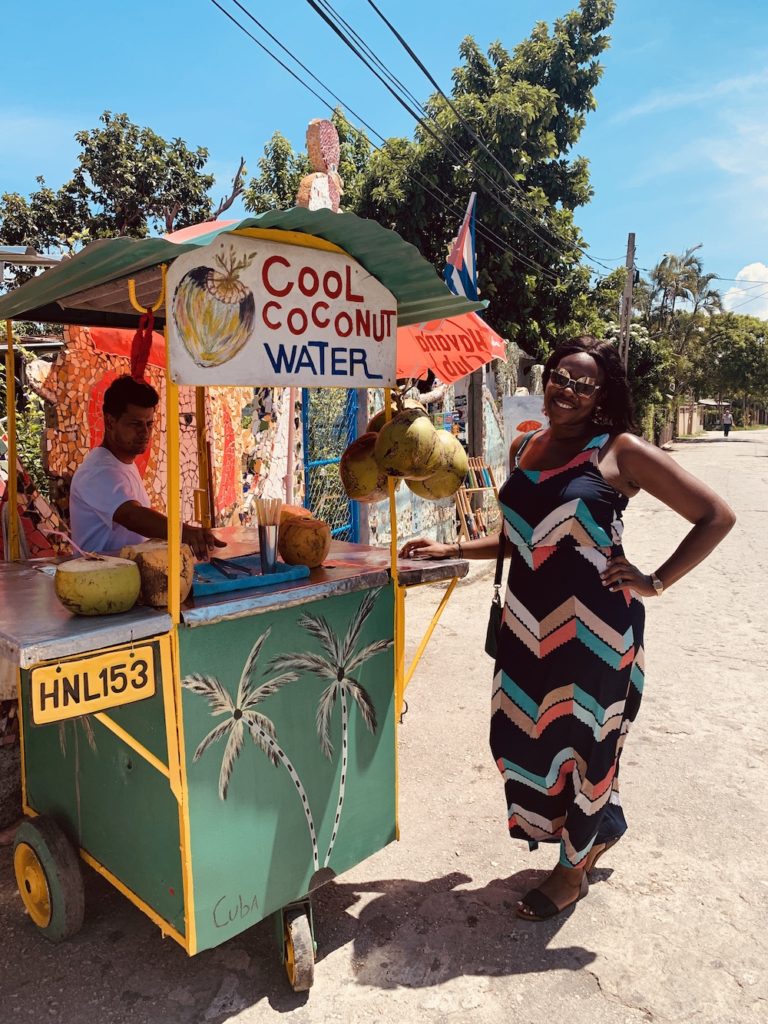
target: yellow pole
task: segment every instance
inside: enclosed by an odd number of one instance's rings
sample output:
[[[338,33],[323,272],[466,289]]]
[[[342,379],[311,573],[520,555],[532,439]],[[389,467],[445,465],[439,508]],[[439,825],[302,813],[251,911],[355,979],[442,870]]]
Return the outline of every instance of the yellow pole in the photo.
[[[168,535],[168,610],[174,624],[178,624],[180,620],[181,510],[181,491],[179,445],[179,408],[178,387],[171,377],[170,355],[168,341],[167,315],[164,329],[166,356],[166,427],[167,457],[166,480]],[[162,265],[163,294],[165,294],[167,267]]]
[[[396,714],[398,718],[402,711],[405,671],[405,589],[400,586],[398,570],[398,535],[394,478],[388,477],[388,487],[391,537],[390,548],[391,573],[395,589],[395,634],[394,639]],[[391,419],[391,389],[385,389],[385,423]]]
[[[6,358],[6,390],[8,453],[7,457],[8,473],[7,491],[8,505],[8,550],[6,554],[7,561],[20,561],[20,547],[17,493],[17,454],[15,369],[12,322],[9,318],[6,322],[6,337],[7,341]]]
[[[205,391],[205,387],[199,386],[195,388],[195,415],[197,446],[198,476],[199,517],[202,526],[209,529],[212,524],[212,511],[209,498],[209,479],[210,469],[208,457]]]

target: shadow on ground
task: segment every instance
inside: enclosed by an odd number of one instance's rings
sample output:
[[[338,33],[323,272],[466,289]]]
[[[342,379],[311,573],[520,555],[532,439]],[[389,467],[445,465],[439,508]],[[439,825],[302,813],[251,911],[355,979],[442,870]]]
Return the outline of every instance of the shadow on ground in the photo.
[[[272,921],[266,920],[232,941],[190,959],[171,939],[164,941],[150,921],[93,872],[86,871],[86,922],[80,934],[57,947],[43,939],[24,916],[13,879],[9,850],[0,850],[0,998],[4,1018],[15,1022],[92,1020],[102,1024],[177,1024],[220,1024],[250,1008],[265,1003],[280,1014],[311,1005],[313,996],[290,991],[279,960]],[[520,921],[513,915],[516,898],[543,878],[541,872],[525,871],[474,889],[468,876],[456,872],[427,881],[396,879],[360,884],[330,882],[313,898],[318,947],[317,984],[321,986],[324,968],[335,976],[335,988],[347,982],[378,989],[434,986],[456,976],[505,976],[561,969],[577,971],[593,962],[596,954],[579,946],[548,948],[570,911],[551,922],[535,924]],[[329,960],[339,950],[343,959]]]

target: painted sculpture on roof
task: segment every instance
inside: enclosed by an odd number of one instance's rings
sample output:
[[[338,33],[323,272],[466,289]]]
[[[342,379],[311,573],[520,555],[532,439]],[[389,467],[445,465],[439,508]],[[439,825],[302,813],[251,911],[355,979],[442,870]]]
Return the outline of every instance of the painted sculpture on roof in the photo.
[[[297,205],[311,210],[326,209],[339,212],[341,197],[343,193],[342,182],[338,172],[340,157],[340,144],[337,130],[331,121],[324,119],[315,119],[309,122],[306,135],[307,153],[313,172],[301,179],[297,196]]]

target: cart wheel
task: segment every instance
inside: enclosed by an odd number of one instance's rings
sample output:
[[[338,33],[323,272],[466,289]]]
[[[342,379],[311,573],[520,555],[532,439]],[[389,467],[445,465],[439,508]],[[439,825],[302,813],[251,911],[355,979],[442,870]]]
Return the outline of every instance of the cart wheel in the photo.
[[[311,926],[307,913],[302,910],[294,910],[285,914],[285,966],[288,979],[294,991],[299,992],[310,990],[314,980],[314,945]]]
[[[51,818],[42,816],[23,822],[16,832],[14,843],[14,866],[17,885],[25,908],[31,919],[44,936],[53,942],[61,942],[77,933],[82,926],[84,914],[84,893],[82,876],[78,856],[58,824]]]

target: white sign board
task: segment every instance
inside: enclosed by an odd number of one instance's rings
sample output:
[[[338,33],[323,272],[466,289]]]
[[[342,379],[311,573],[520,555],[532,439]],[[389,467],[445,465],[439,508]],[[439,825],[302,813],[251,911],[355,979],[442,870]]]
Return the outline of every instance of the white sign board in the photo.
[[[168,271],[166,304],[171,376],[178,384],[249,386],[265,385],[365,387],[383,387],[395,385],[397,312],[396,300],[380,282],[346,254],[234,235],[222,235],[208,247],[178,257]]]
[[[515,395],[503,397],[502,410],[504,426],[505,447],[507,454],[512,441],[519,435],[548,425],[548,420],[543,411],[543,395]]]

